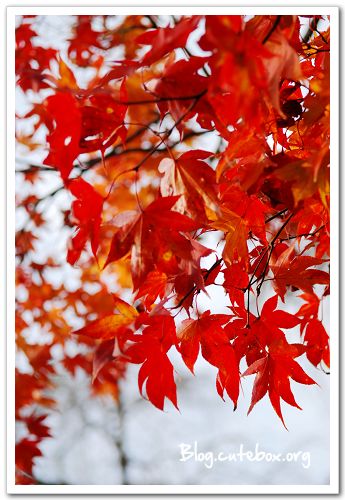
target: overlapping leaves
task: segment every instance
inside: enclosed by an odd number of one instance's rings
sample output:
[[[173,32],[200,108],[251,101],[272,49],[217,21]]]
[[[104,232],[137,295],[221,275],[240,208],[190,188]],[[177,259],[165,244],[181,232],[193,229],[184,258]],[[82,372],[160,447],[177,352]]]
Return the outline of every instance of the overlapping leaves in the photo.
[[[255,375],[249,412],[266,395],[285,426],[281,401],[299,409],[290,382],[313,385],[299,358],[305,356],[314,367],[330,368],[329,339],[320,315],[329,292],[329,112],[329,28],[320,35],[319,17],[305,17],[311,28],[310,43],[301,41],[302,18],[295,16],[185,16],[169,19],[142,15],[124,17],[114,29],[104,15],[96,27],[94,16],[76,16],[65,55],[39,45],[33,16],[25,16],[16,31],[16,80],[22,92],[36,95],[31,108],[22,119],[35,122],[29,135],[18,130],[19,145],[35,151],[42,126],[46,134],[44,168],[56,172],[71,204],[62,216],[71,233],[67,254],[68,263],[81,268],[82,289],[73,292],[50,285],[44,270],[57,264],[34,262],[37,229],[45,225],[37,194],[25,195],[20,204],[36,228],[23,227],[17,234],[18,284],[28,290],[28,299],[17,306],[18,348],[24,352],[38,377],[18,372],[17,417],[24,420],[32,435],[18,444],[19,482],[30,479],[39,441],[48,435],[44,424],[24,411],[33,402],[48,406],[44,393],[53,372],[50,346],[29,346],[25,340],[27,311],[34,310],[34,321],[54,334],[54,341],[63,344],[72,332],[61,306],[50,306],[58,295],[86,324],[72,336],[95,351],[64,358],[62,364],[73,375],[79,366],[91,375],[95,392],[119,395],[118,383],[130,362],[139,365],[139,391],[161,410],[167,401],[178,407],[173,357],[178,353],[190,371],[197,373],[197,360],[202,358],[215,368],[216,388],[222,398],[229,397],[236,409],[241,387],[247,389],[247,375]],[[199,293],[213,297],[214,290],[221,290],[230,309],[220,315],[198,307]],[[293,293],[303,302],[295,315],[278,308],[278,298],[287,305]],[[31,186],[41,179],[39,170],[33,167],[23,174]],[[121,61],[109,59],[109,50],[115,46],[125,55]],[[290,342],[287,330],[300,327],[300,342]],[[93,294],[82,288],[87,282],[101,289]],[[118,295],[129,297],[128,303],[108,292],[118,286]],[[79,78],[83,70],[90,71],[90,78]],[[264,292],[274,296],[261,304]],[[182,309],[188,316],[180,323],[179,314]]]

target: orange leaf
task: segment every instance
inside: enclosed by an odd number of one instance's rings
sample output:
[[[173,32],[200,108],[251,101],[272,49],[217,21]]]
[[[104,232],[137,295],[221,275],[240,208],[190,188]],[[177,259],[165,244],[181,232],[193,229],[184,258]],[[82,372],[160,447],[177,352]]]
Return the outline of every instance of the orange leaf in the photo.
[[[107,340],[115,338],[125,327],[127,327],[138,317],[139,313],[132,306],[115,296],[115,306],[120,313],[106,316],[100,319],[93,321],[84,327],[78,330],[73,332],[73,334],[86,336],[95,339]]]

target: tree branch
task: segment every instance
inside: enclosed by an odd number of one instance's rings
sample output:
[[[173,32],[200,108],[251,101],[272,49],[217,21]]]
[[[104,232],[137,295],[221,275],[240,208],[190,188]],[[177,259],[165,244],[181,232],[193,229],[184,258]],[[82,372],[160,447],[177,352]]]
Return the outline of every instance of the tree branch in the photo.
[[[125,155],[133,153],[138,153],[147,154],[155,148],[146,148],[136,147],[123,149],[121,150],[122,145],[118,145],[115,149],[119,147],[119,152],[113,151],[112,150],[111,155],[106,155],[104,159],[109,159],[110,157],[119,156]],[[39,171],[52,172],[59,173],[54,167],[48,166],[41,164],[29,164],[29,167],[25,169],[17,169],[15,173],[29,173],[35,171]],[[100,158],[95,159],[95,158],[78,165],[74,165],[73,168],[79,169],[83,172],[88,170],[103,160]],[[203,130],[201,131],[190,131],[184,135],[183,141],[209,133],[213,132],[210,130]],[[170,145],[168,149],[172,149],[181,144],[181,141],[176,141]],[[159,148],[159,152],[164,152],[169,150],[165,147],[160,149]],[[19,158],[15,160],[22,163],[26,163],[24,159]]]
[[[262,42],[264,44],[267,42],[278,26],[281,20],[282,15],[278,15],[275,20],[271,28],[267,34],[266,35]]]
[[[304,237],[313,236],[315,235],[324,228],[325,228],[325,224],[324,224],[311,233],[303,233],[296,235],[290,236],[286,238],[280,238],[280,242],[287,241],[297,238]]]
[[[203,91],[198,94],[188,95],[187,96],[165,97],[164,96],[153,99],[146,99],[134,101],[128,101],[114,100],[115,103],[129,106],[134,105],[152,104],[156,104],[161,102],[174,101],[179,101],[192,100],[197,99],[203,96],[206,92],[207,91]]]

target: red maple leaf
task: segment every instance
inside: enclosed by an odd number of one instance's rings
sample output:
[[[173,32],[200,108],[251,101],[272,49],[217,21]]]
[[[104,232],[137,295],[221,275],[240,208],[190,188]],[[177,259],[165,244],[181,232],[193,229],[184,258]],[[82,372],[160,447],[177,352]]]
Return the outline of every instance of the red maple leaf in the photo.
[[[329,337],[321,321],[314,317],[307,325],[305,331],[304,337],[304,341],[307,347],[306,355],[309,360],[314,366],[318,366],[322,360],[328,368],[330,365]]]
[[[257,402],[268,392],[271,403],[274,409],[285,427],[286,427],[282,414],[280,400],[282,399],[290,405],[300,409],[294,398],[290,385],[290,378],[298,383],[310,385],[316,382],[308,376],[301,367],[294,359],[305,352],[305,348],[300,344],[289,344],[280,340],[279,343],[271,344],[267,355],[259,359],[249,366],[242,376],[256,374],[252,394],[252,399],[248,412],[249,414]]]
[[[46,101],[46,109],[49,115],[49,121],[48,125],[49,133],[47,140],[50,149],[49,153],[44,162],[47,165],[53,166],[59,170],[64,181],[66,181],[73,167],[73,163],[80,152],[79,142],[81,137],[81,128],[82,124],[81,117],[81,113],[76,98],[69,93],[61,92],[57,92],[56,94],[48,97]]]
[[[73,216],[77,224],[77,232],[72,238],[67,256],[67,261],[72,265],[78,260],[85,245],[88,239],[90,239],[92,251],[95,257],[99,244],[99,235],[104,198],[89,184],[80,178],[68,182],[68,187],[71,193],[77,198],[72,204]]]
[[[173,318],[167,314],[161,314],[149,317],[143,322],[146,326],[141,333],[129,337],[128,347],[124,349],[124,359],[128,360],[133,363],[143,364],[139,370],[138,381],[140,393],[142,394],[145,384],[147,398],[158,408],[163,410],[165,398],[169,399],[177,409],[177,403],[176,386],[173,373],[174,369],[172,364],[167,355],[171,347],[176,344],[176,328]]]
[[[194,365],[199,353],[200,346],[204,358],[211,364],[218,368],[216,384],[219,394],[222,398],[225,390],[233,401],[235,410],[239,393],[239,367],[237,358],[228,336],[222,327],[226,323],[230,320],[230,315],[214,314],[212,316],[208,310],[197,320],[188,319],[183,321],[181,330],[178,332],[179,348],[183,359],[189,369],[194,373]]]
[[[200,20],[200,16],[191,16],[191,17],[183,19],[175,26],[171,28],[170,27],[160,28],[146,32],[138,37],[136,41],[141,44],[146,45],[151,45],[151,49],[144,56],[141,61],[143,65],[149,65],[161,58],[166,54],[179,47],[185,47],[186,43],[191,32],[195,30]]]
[[[123,228],[116,232],[112,240],[108,257],[105,265],[117,260],[123,256],[132,248],[131,265],[133,283],[135,291],[141,285],[149,272],[154,270],[156,263],[164,273],[166,267],[172,260],[175,264],[176,257],[185,258],[187,245],[187,252],[190,256],[193,249],[187,238],[180,233],[190,232],[199,228],[201,224],[172,209],[180,196],[168,196],[157,199],[139,213],[131,215],[132,219]]]
[[[273,287],[283,301],[287,287],[291,286],[312,295],[314,284],[329,284],[329,274],[324,271],[316,269],[310,269],[311,267],[323,264],[325,261],[316,257],[301,255],[295,255],[294,251],[294,247],[289,247],[280,254],[274,265],[271,265],[271,269],[274,275]]]
[[[301,321],[296,316],[281,310],[277,310],[278,294],[265,301],[260,317],[251,323],[251,329],[259,347],[256,360],[250,364],[242,376],[257,373],[252,394],[252,401],[248,413],[252,410],[255,404],[268,392],[273,407],[285,426],[280,405],[280,399],[295,407],[299,408],[291,391],[289,378],[303,384],[314,384],[315,382],[308,376],[294,359],[307,351],[303,344],[289,344],[281,328],[289,329],[298,325]]]

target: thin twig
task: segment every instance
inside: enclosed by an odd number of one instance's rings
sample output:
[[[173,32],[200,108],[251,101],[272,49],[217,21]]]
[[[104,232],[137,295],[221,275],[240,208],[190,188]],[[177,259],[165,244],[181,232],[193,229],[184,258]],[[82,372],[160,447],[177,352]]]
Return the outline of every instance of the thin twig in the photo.
[[[152,104],[156,104],[161,102],[174,101],[181,101],[197,99],[206,93],[204,91],[197,94],[172,97],[164,97],[164,96],[153,99],[145,99],[133,101],[126,101],[116,100],[112,101],[117,104],[121,104],[129,106],[134,105]]]
[[[253,272],[246,289],[244,290],[247,291],[247,321],[246,328],[250,328],[250,324],[249,320],[250,314],[249,303],[251,286],[253,285],[254,281],[255,274],[261,264],[263,259],[267,252],[269,248],[270,247],[266,247],[264,251],[262,252]]]
[[[269,252],[265,267],[262,274],[262,278],[260,282],[257,287],[257,294],[260,295],[261,290],[269,264],[274,248],[274,245],[277,240],[284,229],[290,221],[294,215],[292,212],[278,231],[272,240],[269,245]]]
[[[324,224],[311,233],[303,233],[296,235],[290,236],[286,238],[280,238],[280,242],[288,241],[293,239],[303,237],[313,236],[315,235],[325,227],[325,224]]]
[[[281,215],[282,215],[289,209],[287,208],[284,209],[274,214],[265,220],[265,223],[267,223]]]
[[[205,92],[200,93],[198,97],[194,99],[193,103],[189,106],[185,113],[183,113],[180,117],[168,131],[164,135],[157,145],[153,147],[150,151],[137,165],[117,174],[112,181],[111,185],[107,194],[106,199],[109,197],[112,190],[115,184],[119,177],[127,173],[132,172],[137,172],[140,168],[165,142],[165,140],[169,138],[172,133],[185,118],[192,110],[195,106],[200,98],[205,94],[206,94],[207,90],[203,91]]]

